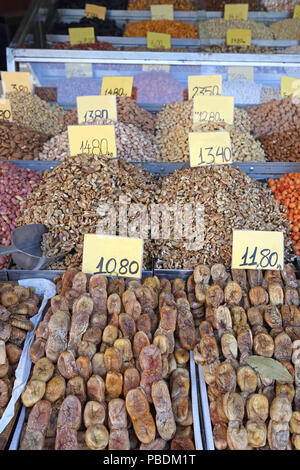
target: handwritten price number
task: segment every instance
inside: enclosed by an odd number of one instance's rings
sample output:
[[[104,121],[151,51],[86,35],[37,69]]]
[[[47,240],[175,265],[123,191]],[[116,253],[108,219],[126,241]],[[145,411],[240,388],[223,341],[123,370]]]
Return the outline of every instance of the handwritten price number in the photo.
[[[220,95],[220,90],[218,85],[213,85],[215,86],[210,86],[198,87],[200,86],[193,87],[193,90],[192,99],[196,96],[200,96],[198,95],[204,96],[206,95],[211,96],[215,96]]]
[[[150,43],[151,48],[166,48],[162,41],[158,39],[154,40],[151,40]]]
[[[242,38],[232,38],[231,40],[231,44],[238,45],[246,45],[246,41]]]
[[[110,157],[114,156],[113,155],[112,153],[108,151],[108,140],[104,138],[100,140],[96,138],[92,140],[91,145],[87,139],[85,143],[82,141],[80,149],[82,153],[85,153],[95,155],[104,155]]]
[[[124,258],[125,259],[120,260],[120,266],[117,272],[117,262],[115,258],[111,258],[106,262],[105,267],[105,271],[103,271],[104,263],[104,257],[101,257],[99,263],[96,267],[100,270],[96,272],[101,274],[118,275],[125,275],[129,273],[129,274],[133,275],[138,273],[140,267],[138,262],[134,261],[133,260],[130,264],[128,259]]]
[[[14,84],[11,84],[11,86],[13,89],[15,91],[28,93],[29,91],[28,87],[26,86]]]
[[[251,261],[250,264],[247,260],[249,248],[247,247],[245,252],[243,256],[241,257],[243,261],[244,262],[240,264],[241,268],[243,266],[255,266],[258,270],[258,268],[262,268],[264,269],[270,267],[275,267],[278,261],[278,256],[277,252],[273,252],[272,253],[270,249],[262,249],[259,254],[261,258],[259,264],[255,259],[257,255],[258,248],[256,246],[255,248],[252,255],[248,257]],[[276,269],[281,271],[282,267],[279,265],[277,265]]]
[[[125,96],[124,89],[125,88],[117,88],[113,89],[106,89],[104,93],[106,95],[116,95],[120,97],[121,96]]]
[[[221,156],[222,158],[222,162],[224,163],[229,162],[232,160],[232,156],[230,147],[222,147],[218,146],[216,152],[214,152],[214,147],[210,147],[200,148],[199,158],[200,160],[199,165],[212,165],[216,162],[216,157]],[[207,157],[204,161],[204,156],[212,158],[211,159],[211,161],[208,161]]]
[[[92,120],[99,119],[108,119],[108,110],[104,109],[105,110],[89,110],[85,113],[84,118],[85,122]]]
[[[219,112],[213,112],[213,111],[209,113],[207,111],[203,111],[201,112],[197,112],[194,114],[199,115],[199,122],[224,122],[224,119],[222,119]]]
[[[232,73],[230,76],[230,80],[233,81],[244,82],[248,81],[248,79],[245,75],[238,73]]]
[[[11,116],[11,114],[10,110],[6,109],[7,110],[0,110],[0,119],[5,120],[10,120]]]

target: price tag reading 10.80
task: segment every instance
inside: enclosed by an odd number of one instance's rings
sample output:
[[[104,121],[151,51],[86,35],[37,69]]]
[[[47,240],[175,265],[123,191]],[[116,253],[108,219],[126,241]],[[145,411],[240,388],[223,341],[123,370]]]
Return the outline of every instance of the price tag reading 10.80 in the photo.
[[[283,232],[257,231],[237,230],[233,230],[232,261],[232,269],[255,269],[282,270],[284,265],[284,243]]]
[[[68,126],[68,131],[70,154],[72,156],[85,153],[95,155],[104,155],[110,158],[117,157],[115,137],[115,127],[112,125],[95,125],[91,126],[81,125],[76,125],[72,126]]]
[[[120,97],[123,96],[127,96],[131,97],[132,93],[133,80],[133,76],[105,76],[102,78],[101,91],[100,95],[115,95]]]
[[[232,156],[230,134],[227,132],[218,131],[216,132],[189,132],[189,139],[190,165],[192,167],[227,164],[232,163]]]
[[[105,276],[116,276],[136,278],[141,278],[142,273],[143,251],[143,239],[112,236],[93,234],[84,234],[83,256],[82,271],[88,274],[102,274]]]

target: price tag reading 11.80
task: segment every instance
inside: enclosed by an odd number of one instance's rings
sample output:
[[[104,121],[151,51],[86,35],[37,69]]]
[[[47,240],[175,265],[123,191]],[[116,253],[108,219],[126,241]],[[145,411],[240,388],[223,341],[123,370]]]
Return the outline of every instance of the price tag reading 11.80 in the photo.
[[[80,154],[104,155],[110,158],[117,157],[117,154],[115,138],[115,127],[112,125],[76,125],[72,126],[68,126],[68,132],[70,153],[71,157]]]
[[[101,91],[100,95],[115,95],[120,97],[123,96],[127,96],[131,97],[132,93],[133,80],[133,76],[105,76],[102,78]]]
[[[193,99],[197,96],[214,96],[222,94],[222,75],[196,75],[194,76],[188,76],[188,90],[189,100]]]
[[[237,230],[233,230],[232,261],[232,269],[255,269],[282,270],[284,265],[284,238],[282,232],[260,231]]]
[[[214,165],[228,164],[232,163],[232,156],[230,135],[229,132],[218,131],[214,132],[189,132],[189,142],[190,164],[191,167],[207,166]]]
[[[1,77],[3,88],[3,92],[4,94],[12,92],[19,92],[31,94],[31,85],[30,74],[27,72],[1,72]]]
[[[143,239],[93,234],[84,234],[83,256],[82,271],[88,274],[102,274],[105,276],[116,276],[132,278],[141,278],[142,273],[143,251]]]

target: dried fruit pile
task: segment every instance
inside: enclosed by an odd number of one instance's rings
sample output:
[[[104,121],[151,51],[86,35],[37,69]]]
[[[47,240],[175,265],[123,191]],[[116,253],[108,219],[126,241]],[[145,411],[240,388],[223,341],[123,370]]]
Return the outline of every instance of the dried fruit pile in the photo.
[[[287,264],[283,271],[273,271],[233,270],[229,274],[221,264],[210,267],[203,265],[196,268],[188,283],[190,289],[202,311],[202,317],[198,323],[199,342],[194,350],[194,359],[202,368],[207,388],[210,405],[210,415],[213,427],[213,436],[216,449],[247,450],[253,449],[280,450],[300,448],[300,387],[299,374],[300,370],[299,353],[300,328],[299,289],[293,266]]]
[[[30,318],[37,314],[41,299],[35,293],[35,289],[31,287],[27,288],[6,282],[0,284],[0,418],[5,410],[6,406],[10,399],[15,378],[15,371],[19,362],[27,332],[33,330],[34,326]]]
[[[169,20],[147,20],[145,21],[141,21],[131,22],[126,24],[123,35],[125,37],[146,37],[148,32],[152,32],[170,34],[172,38],[185,38],[198,39],[198,27],[190,23],[186,23],[181,21]]]
[[[271,189],[275,197],[286,210],[286,215],[290,223],[291,237],[293,241],[296,254],[300,257],[300,173],[291,173],[285,175],[277,180],[271,179],[268,180]]]
[[[28,128],[16,124],[12,122],[0,120],[0,160],[32,160],[38,157],[44,143],[49,139],[49,135],[40,133]]]
[[[185,282],[181,279],[170,280],[150,276],[142,281],[132,280],[108,279],[98,273],[88,280],[85,274],[70,268],[57,282],[58,294],[51,299],[51,306],[36,331],[30,354],[33,364],[31,376],[22,394],[22,402],[29,410],[28,420],[20,440],[20,449],[25,450],[53,449],[58,450],[94,449],[123,450],[137,449],[146,450],[193,450],[193,415],[190,395],[189,352],[195,347],[196,341],[193,315],[185,288]]]

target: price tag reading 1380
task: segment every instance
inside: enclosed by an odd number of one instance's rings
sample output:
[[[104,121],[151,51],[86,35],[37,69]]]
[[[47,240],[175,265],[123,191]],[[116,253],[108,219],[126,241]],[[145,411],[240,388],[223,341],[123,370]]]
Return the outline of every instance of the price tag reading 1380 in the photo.
[[[82,271],[91,274],[102,274],[106,276],[115,276],[137,278],[141,278],[142,271],[143,251],[143,239],[121,237],[93,234],[86,234],[84,237],[83,258]]]
[[[230,135],[229,132],[218,132],[189,132],[190,167],[194,167],[226,164],[232,163],[232,155]]]
[[[282,270],[284,263],[284,240],[282,232],[257,231],[237,230],[233,230],[232,261],[232,269],[255,269]]]

